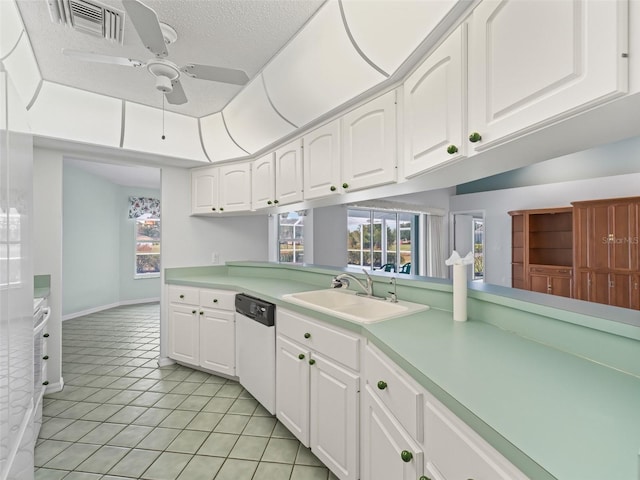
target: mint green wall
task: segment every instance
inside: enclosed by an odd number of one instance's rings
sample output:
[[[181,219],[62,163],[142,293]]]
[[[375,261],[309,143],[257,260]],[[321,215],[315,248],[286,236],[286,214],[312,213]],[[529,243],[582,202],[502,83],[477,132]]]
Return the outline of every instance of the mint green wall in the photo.
[[[133,280],[133,250],[134,246],[133,221],[127,219],[128,197],[132,195],[143,196],[160,196],[159,190],[137,189],[116,185],[100,177],[66,164],[63,169],[63,255],[62,278],[63,282],[62,317],[85,311],[140,299],[156,298],[160,296],[160,279]]]

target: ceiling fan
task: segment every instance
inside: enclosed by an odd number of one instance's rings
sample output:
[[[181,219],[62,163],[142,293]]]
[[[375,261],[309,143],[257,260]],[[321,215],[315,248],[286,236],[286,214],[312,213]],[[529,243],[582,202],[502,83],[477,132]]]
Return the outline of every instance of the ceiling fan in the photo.
[[[246,73],[241,70],[208,65],[188,64],[181,67],[165,58],[168,56],[167,46],[176,41],[178,37],[177,32],[170,26],[159,21],[155,11],[138,0],[122,0],[125,9],[146,48],[156,56],[144,62],[139,60],[123,57],[118,57],[67,49],[63,49],[63,54],[80,60],[134,67],[145,67],[155,78],[155,85],[156,89],[163,92],[169,104],[179,105],[187,102],[187,98],[180,81],[181,75],[186,75],[192,78],[241,85],[246,84],[249,79]]]

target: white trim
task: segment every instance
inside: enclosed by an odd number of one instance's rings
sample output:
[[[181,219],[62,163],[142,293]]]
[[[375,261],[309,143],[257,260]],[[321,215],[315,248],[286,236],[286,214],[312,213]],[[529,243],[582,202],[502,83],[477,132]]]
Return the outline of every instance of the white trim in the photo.
[[[63,377],[60,377],[59,381],[55,383],[50,382],[47,386],[45,390],[45,394],[56,393],[62,391],[64,387],[64,382]]]
[[[175,364],[176,364],[176,361],[168,357],[158,357],[157,362],[159,367],[163,367],[168,366]]]
[[[110,304],[97,307],[65,315],[62,316],[62,321],[64,321],[91,314],[99,312],[105,310],[121,306],[128,305],[140,304],[149,303],[160,302],[160,297],[152,297],[154,298],[139,299],[129,300],[117,302]]]

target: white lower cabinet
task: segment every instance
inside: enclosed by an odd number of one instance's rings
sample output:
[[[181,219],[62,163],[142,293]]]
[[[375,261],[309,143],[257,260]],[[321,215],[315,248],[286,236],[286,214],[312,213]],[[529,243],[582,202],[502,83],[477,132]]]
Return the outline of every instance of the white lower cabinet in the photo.
[[[168,330],[169,334],[169,357],[181,363],[201,367],[210,371],[235,377],[235,309],[234,304],[235,292],[228,291],[177,286],[168,286],[169,306]]]
[[[359,337],[327,326],[308,318],[280,309],[277,313],[276,327],[278,331],[276,343],[276,414],[279,420],[341,480],[355,480],[359,478],[358,466],[359,444],[359,374],[322,351],[322,345],[331,344],[331,333],[335,333],[335,340],[339,343],[348,338],[352,339],[351,348],[359,349]],[[348,359],[357,356],[357,352],[345,352]]]
[[[370,385],[366,385],[364,396],[363,430],[362,434],[363,442],[362,478],[368,480],[415,480],[422,474],[423,462],[423,453],[417,442],[406,432],[395,418],[383,404]]]
[[[431,472],[432,476],[431,480],[453,480],[462,479],[485,480],[524,480],[528,478],[523,474],[468,426],[444,406],[434,398],[428,395],[425,405],[425,453],[427,470]]]

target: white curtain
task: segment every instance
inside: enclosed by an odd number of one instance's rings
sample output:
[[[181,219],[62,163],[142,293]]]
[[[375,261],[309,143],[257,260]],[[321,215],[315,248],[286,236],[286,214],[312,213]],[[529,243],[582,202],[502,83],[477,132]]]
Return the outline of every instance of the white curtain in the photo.
[[[447,257],[445,256],[444,221],[444,216],[432,215],[427,215],[427,237],[426,246],[427,264],[426,275],[432,277],[447,278],[447,270],[444,262]]]

